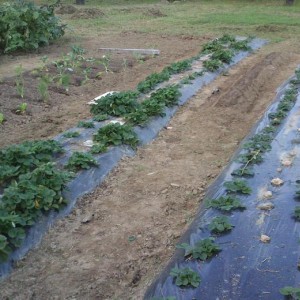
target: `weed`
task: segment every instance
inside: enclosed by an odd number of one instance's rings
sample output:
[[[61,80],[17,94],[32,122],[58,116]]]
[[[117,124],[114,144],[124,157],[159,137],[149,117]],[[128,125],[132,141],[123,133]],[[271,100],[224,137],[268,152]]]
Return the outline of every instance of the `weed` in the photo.
[[[184,243],[177,246],[177,248],[186,250],[185,251],[185,257],[189,257],[190,256],[194,259],[199,259],[203,261],[204,261],[210,258],[214,255],[221,251],[221,249],[218,245],[214,243],[214,239],[212,238],[207,238],[196,242],[194,246]]]
[[[176,285],[182,287],[191,286],[195,288],[198,287],[201,281],[200,275],[196,273],[196,272],[189,268],[180,269],[178,268],[172,268],[170,274],[173,278],[174,277]]]
[[[80,133],[77,131],[70,131],[65,133],[64,132],[63,137],[68,138],[75,138],[80,136]]]
[[[93,122],[81,121],[80,122],[79,121],[77,125],[78,127],[89,128],[94,128],[95,126]]]
[[[110,56],[108,55],[103,55],[101,60],[99,61],[101,65],[104,65],[102,66],[106,69],[105,70],[106,73],[111,72],[109,68],[110,62]]]
[[[98,164],[91,154],[90,153],[78,152],[74,152],[69,159],[67,165],[66,163],[66,168],[72,171],[77,171],[81,169],[90,169],[92,165],[93,166],[98,166]]]
[[[16,113],[19,114],[24,114],[26,112],[28,105],[27,103],[21,103],[16,110]]]
[[[238,198],[230,196],[223,196],[225,197],[220,197],[216,199],[212,199],[207,201],[207,208],[213,208],[218,209],[224,211],[229,211],[238,209],[242,210],[246,208],[241,202]]]
[[[291,298],[296,300],[300,300],[300,288],[290,287],[292,286],[287,286],[285,287],[280,289],[280,293],[285,296],[291,297]]]
[[[224,185],[227,191],[231,193],[238,193],[247,194],[251,194],[252,191],[250,187],[249,188],[244,180],[236,179],[232,181],[228,181],[224,183]]]
[[[37,88],[42,100],[44,101],[48,100],[49,96],[49,92],[48,91],[49,85],[52,81],[52,80],[49,76],[45,75],[39,79],[38,86]]]
[[[94,136],[94,141],[98,142],[106,146],[117,146],[122,144],[126,144],[132,147],[132,148],[136,148],[138,144],[139,141],[136,134],[133,130],[131,126],[127,125],[122,125],[118,123],[114,123],[116,124],[109,124],[105,126],[100,128],[96,134]]]
[[[229,231],[233,228],[233,225],[229,222],[229,218],[225,216],[217,216],[219,217],[215,217],[211,222],[208,227],[209,227],[209,231],[210,230],[214,233],[221,234],[219,233],[223,233]]]

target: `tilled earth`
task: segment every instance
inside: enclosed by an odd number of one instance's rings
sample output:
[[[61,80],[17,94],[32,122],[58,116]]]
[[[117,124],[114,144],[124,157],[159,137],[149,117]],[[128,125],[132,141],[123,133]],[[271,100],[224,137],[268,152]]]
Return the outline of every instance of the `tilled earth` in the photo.
[[[207,187],[224,168],[241,141],[264,112],[272,100],[279,85],[294,73],[296,67],[300,60],[300,54],[296,46],[286,43],[271,44],[251,55],[229,71],[228,76],[222,76],[204,88],[183,107],[178,112],[169,124],[168,129],[163,130],[155,141],[139,150],[135,158],[126,158],[120,164],[94,192],[81,199],[70,216],[58,222],[45,237],[37,249],[32,250],[23,260],[17,263],[11,275],[0,283],[0,299],[141,299],[147,287],[164,267],[173,253],[178,239],[187,228],[200,205]],[[177,47],[182,51],[163,52],[160,65],[190,56],[198,52],[199,39],[190,38],[187,44],[185,39],[178,38]],[[139,65],[139,79],[158,69],[156,58],[151,66]],[[135,78],[128,79],[124,76],[125,83],[114,88],[130,89],[137,83]],[[70,125],[72,121],[68,121],[51,132],[54,134]],[[114,87],[107,84],[99,90],[99,94]],[[168,43],[170,48],[173,41],[161,38],[161,43]],[[76,115],[76,109],[69,105],[71,114]],[[86,116],[88,112],[83,109],[80,118]],[[88,100],[78,96],[78,102]],[[218,88],[218,93],[211,94]]]

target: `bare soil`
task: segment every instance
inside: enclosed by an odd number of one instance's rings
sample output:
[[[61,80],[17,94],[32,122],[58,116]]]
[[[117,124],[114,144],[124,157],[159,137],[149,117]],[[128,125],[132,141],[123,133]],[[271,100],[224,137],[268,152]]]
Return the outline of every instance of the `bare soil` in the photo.
[[[60,221],[51,228],[37,249],[33,249],[23,260],[17,263],[11,275],[0,283],[0,299],[141,299],[147,287],[164,267],[173,253],[178,239],[187,228],[201,203],[207,187],[224,168],[241,141],[264,112],[274,97],[277,87],[293,73],[300,59],[300,53],[297,47],[287,43],[270,45],[249,57],[230,70],[228,76],[222,76],[204,88],[183,107],[179,111],[170,123],[169,127],[161,132],[158,138],[150,144],[140,149],[134,158],[126,158],[121,163],[95,191],[81,199],[71,215]],[[141,46],[150,39],[154,39],[162,53],[160,57],[151,59],[142,64],[136,64],[127,73],[109,74],[107,80],[93,83],[87,88],[82,88],[78,94],[70,97],[60,106],[51,108],[25,124],[23,128],[4,127],[6,134],[1,133],[1,140],[6,139],[9,143],[18,140],[14,135],[18,134],[19,140],[42,136],[41,120],[52,119],[45,123],[50,137],[89,114],[85,104],[91,98],[108,90],[129,89],[148,74],[159,69],[166,64],[196,54],[202,41],[197,38],[145,36],[128,32],[127,36],[119,36],[124,46]],[[218,87],[219,93],[211,94]],[[129,40],[135,41],[135,45],[129,44]],[[52,120],[61,120],[58,125]]]

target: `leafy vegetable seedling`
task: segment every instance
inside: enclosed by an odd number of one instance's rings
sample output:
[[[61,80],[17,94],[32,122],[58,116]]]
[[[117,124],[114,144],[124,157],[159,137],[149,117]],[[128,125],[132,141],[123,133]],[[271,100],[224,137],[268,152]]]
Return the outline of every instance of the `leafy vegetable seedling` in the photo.
[[[233,210],[240,209],[242,210],[246,208],[241,202],[238,198],[230,196],[226,196],[215,199],[214,199],[207,201],[207,207],[209,208],[213,208],[218,209],[224,211],[229,211]]]
[[[27,103],[21,103],[16,110],[16,113],[20,114],[24,114],[26,112],[28,105]]]
[[[219,217],[215,217],[209,225],[209,229],[214,233],[218,233],[217,234],[223,233],[229,231],[233,228],[233,225],[229,222],[229,218],[225,216],[217,216]]]
[[[175,283],[177,286],[184,287],[191,286],[195,288],[198,287],[201,281],[201,279],[198,273],[197,273],[190,268],[178,269],[180,268],[172,268],[170,274],[175,279]]]
[[[0,113],[0,125],[4,123],[5,119],[4,114],[2,113]]]
[[[65,133],[64,132],[63,137],[68,138],[73,138],[81,136],[79,135],[81,134],[77,131],[70,131]]]
[[[199,259],[203,261],[204,261],[221,251],[221,249],[218,245],[214,243],[214,239],[212,238],[206,238],[195,243],[195,246],[192,246],[186,243],[181,244],[176,247],[185,250],[185,256],[190,256],[194,259]]]
[[[287,286],[285,287],[280,289],[280,293],[285,296],[291,297],[291,298],[296,300],[300,300],[300,288],[290,287],[292,286]]]
[[[78,127],[89,128],[94,128],[95,126],[93,122],[81,121],[78,123]]]
[[[91,154],[90,153],[78,152],[74,152],[71,157],[70,157],[66,166],[66,168],[72,171],[76,171],[82,169],[89,169],[93,166],[98,166],[98,164]]]
[[[249,188],[244,180],[236,179],[232,181],[228,181],[224,183],[224,187],[225,186],[227,191],[231,193],[238,193],[247,194],[251,194],[252,191],[250,187]]]

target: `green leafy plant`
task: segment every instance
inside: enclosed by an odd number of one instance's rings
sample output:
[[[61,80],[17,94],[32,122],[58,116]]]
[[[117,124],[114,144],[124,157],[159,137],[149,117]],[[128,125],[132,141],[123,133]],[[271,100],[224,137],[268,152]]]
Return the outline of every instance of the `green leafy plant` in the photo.
[[[87,121],[81,121],[78,123],[78,127],[89,128],[94,128],[95,126],[93,122]]]
[[[230,174],[234,176],[245,177],[253,177],[255,174],[253,169],[249,167],[245,166],[246,167],[242,167],[235,170]]]
[[[208,71],[213,72],[217,70],[221,67],[223,66],[223,64],[220,60],[214,59],[210,59],[203,62],[203,64],[204,68]]]
[[[242,209],[241,210],[246,208],[241,202],[238,198],[230,196],[223,196],[225,197],[220,197],[216,199],[212,199],[207,201],[207,208],[215,208],[224,211],[229,211],[238,209]]]
[[[94,136],[94,141],[98,142],[106,146],[117,146],[122,144],[126,144],[134,148],[137,146],[139,141],[136,134],[133,130],[131,126],[127,125],[122,125],[118,123],[114,123],[116,124],[109,124],[105,126],[100,128],[96,134]]]
[[[132,112],[136,110],[139,106],[137,99],[138,93],[131,91],[127,91],[125,92],[115,93],[109,94],[103,97],[96,101],[97,104],[92,105],[90,110],[92,114],[96,115],[105,114],[115,116],[123,116]]]
[[[16,110],[16,113],[20,114],[24,114],[26,112],[28,105],[27,103],[21,103]]]
[[[225,216],[216,216],[211,222],[208,227],[210,231],[211,231],[218,234],[230,231],[233,227],[233,225],[229,222],[229,218]]]
[[[192,246],[186,243],[181,244],[177,246],[177,248],[186,250],[185,251],[185,257],[189,257],[190,256],[194,259],[199,259],[203,261],[204,261],[210,258],[214,255],[221,251],[221,249],[218,245],[214,243],[214,239],[212,238],[207,238],[196,242],[194,246]]]
[[[48,92],[49,87],[49,83],[50,84],[52,80],[49,76],[43,75],[39,80],[37,88],[42,100],[44,101],[48,100],[49,96],[49,90]]]
[[[70,131],[65,133],[64,132],[63,137],[68,138],[75,138],[80,136],[80,133],[77,131]]]
[[[224,187],[225,186],[227,191],[231,193],[238,193],[247,194],[251,194],[252,191],[250,187],[248,187],[246,182],[244,180],[236,179],[232,181],[228,181],[224,183]]]
[[[238,41],[234,40],[236,41],[231,41],[229,47],[234,50],[237,51],[250,51],[251,49],[251,47],[247,44],[249,43],[249,39],[244,40]]]
[[[98,114],[94,116],[93,120],[97,122],[101,122],[106,120],[109,119],[109,115],[107,114]]]
[[[291,286],[287,286],[285,287],[280,289],[280,293],[285,296],[291,297],[291,298],[296,300],[300,300],[300,288],[296,288]]]
[[[137,90],[141,93],[147,93],[154,89],[158,84],[168,80],[170,79],[170,75],[168,71],[165,70],[160,73],[154,73],[146,77],[146,79],[138,84],[137,86]]]
[[[5,119],[5,117],[3,113],[0,113],[0,125],[4,123]]]
[[[300,221],[300,206],[296,206],[294,210],[294,216],[297,221]]]
[[[150,100],[155,101],[162,103],[166,106],[173,106],[177,104],[180,96],[181,96],[181,94],[177,85],[173,85],[163,88],[159,89],[151,94],[150,99]],[[143,107],[143,102],[142,105]]]
[[[94,154],[98,154],[103,153],[107,151],[107,146],[104,145],[100,143],[98,143],[94,144],[91,148],[90,153]]]
[[[8,2],[0,5],[0,49],[4,50],[4,52],[12,52],[18,50],[33,50],[37,49],[41,46],[49,44],[50,41],[58,38],[64,35],[65,25],[61,24],[59,19],[54,15],[54,10],[59,1],[52,5],[47,5],[39,6],[26,1],[13,1],[10,3]]]
[[[191,69],[191,65],[192,61],[191,59],[186,59],[188,60],[185,60],[173,63],[169,66],[165,68],[164,67],[163,74],[165,71],[166,75],[168,73],[172,75],[173,74],[177,74],[188,70]]]
[[[211,60],[215,61],[221,61],[221,62],[229,64],[231,62],[234,55],[233,51],[229,49],[219,49],[213,53],[211,57]]]
[[[91,154],[90,153],[78,152],[74,152],[69,159],[67,165],[66,163],[66,168],[72,171],[77,171],[81,169],[89,169],[93,166],[98,166],[98,164]]]
[[[25,90],[24,86],[23,69],[22,65],[20,65],[15,69],[16,77],[15,83],[16,85],[16,89],[19,96],[23,99],[24,97]]]
[[[198,287],[201,281],[200,275],[196,273],[196,272],[189,268],[185,268],[181,269],[177,268],[172,268],[170,274],[175,279],[175,283],[177,286],[184,287],[191,286],[195,288]]]

